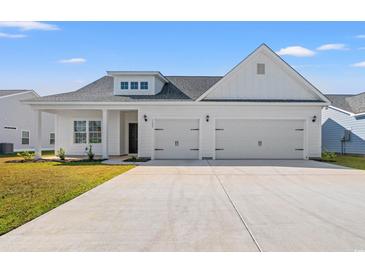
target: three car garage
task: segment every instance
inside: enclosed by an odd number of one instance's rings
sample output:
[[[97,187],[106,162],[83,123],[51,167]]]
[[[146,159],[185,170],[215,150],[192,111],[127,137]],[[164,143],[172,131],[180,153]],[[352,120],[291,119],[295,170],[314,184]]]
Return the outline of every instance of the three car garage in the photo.
[[[198,159],[205,156],[198,152],[203,148],[200,139],[200,134],[209,135],[201,139],[208,140],[214,140],[212,146],[213,154],[215,159],[303,159],[305,148],[305,120],[271,119],[215,119],[215,127],[211,130],[207,129],[203,130],[200,127],[200,119],[157,119],[154,125],[154,159]],[[213,134],[214,138],[210,138],[209,134]]]

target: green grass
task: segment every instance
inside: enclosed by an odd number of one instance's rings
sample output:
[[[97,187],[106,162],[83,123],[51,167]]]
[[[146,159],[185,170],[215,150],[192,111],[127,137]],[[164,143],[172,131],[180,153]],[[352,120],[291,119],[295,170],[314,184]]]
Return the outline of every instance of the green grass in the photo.
[[[365,170],[365,157],[363,156],[357,156],[341,155],[337,155],[336,159],[333,163],[332,161],[331,163],[347,167],[349,167],[357,169]]]
[[[0,235],[5,233],[33,219],[91,189],[114,177],[131,169],[132,165],[125,166],[109,165],[104,165],[99,162],[83,162],[61,163],[51,162],[35,163],[31,162],[27,163],[6,163],[6,161],[16,159],[16,156],[1,156],[0,162]]]

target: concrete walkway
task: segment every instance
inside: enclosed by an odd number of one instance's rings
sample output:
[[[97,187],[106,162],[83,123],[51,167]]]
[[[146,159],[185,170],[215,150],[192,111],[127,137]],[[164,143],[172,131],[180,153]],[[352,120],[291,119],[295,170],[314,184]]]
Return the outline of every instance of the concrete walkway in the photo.
[[[0,237],[0,251],[260,251],[365,251],[365,172],[312,161],[151,161],[135,168],[22,226]]]

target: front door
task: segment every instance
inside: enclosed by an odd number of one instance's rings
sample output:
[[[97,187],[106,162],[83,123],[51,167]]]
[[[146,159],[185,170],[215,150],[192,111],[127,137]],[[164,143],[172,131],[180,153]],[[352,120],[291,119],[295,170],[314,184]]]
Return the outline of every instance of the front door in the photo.
[[[136,123],[129,123],[129,154],[137,154],[138,150],[138,124]]]

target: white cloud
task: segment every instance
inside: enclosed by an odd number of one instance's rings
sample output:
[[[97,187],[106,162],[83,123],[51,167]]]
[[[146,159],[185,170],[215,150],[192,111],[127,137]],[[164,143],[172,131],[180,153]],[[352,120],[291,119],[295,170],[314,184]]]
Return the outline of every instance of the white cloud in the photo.
[[[344,45],[346,44],[342,44],[336,43],[338,44],[326,44],[322,45],[316,49],[320,51],[335,50],[348,50],[348,48]]]
[[[361,34],[361,35],[354,36],[357,38],[361,38],[359,39],[364,38],[365,38],[365,34]]]
[[[29,21],[9,21],[7,22],[0,22],[0,28],[16,28],[23,31],[37,30],[48,31],[59,30],[59,27],[55,25],[50,24],[41,22]]]
[[[59,63],[65,63],[74,64],[78,64],[85,63],[86,61],[86,59],[82,58],[71,58],[69,59],[65,59],[59,60]]]
[[[14,34],[4,33],[0,32],[0,38],[15,39],[23,38],[27,37],[26,35],[22,34]]]
[[[351,66],[356,67],[364,67],[365,69],[365,61],[357,63],[351,65]]]
[[[298,57],[311,57],[315,55],[316,53],[313,51],[309,49],[299,46],[288,46],[290,47],[283,48],[276,52],[277,54],[282,56],[286,55]]]
[[[75,83],[80,84],[82,84],[86,81],[82,80],[75,80]]]
[[[361,50],[365,50],[365,47],[360,47],[357,49]]]

